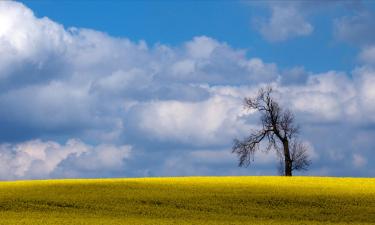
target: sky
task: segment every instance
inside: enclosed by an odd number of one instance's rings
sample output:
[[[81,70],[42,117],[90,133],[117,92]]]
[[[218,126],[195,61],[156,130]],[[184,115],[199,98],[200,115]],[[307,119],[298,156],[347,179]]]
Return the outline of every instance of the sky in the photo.
[[[375,156],[375,28],[375,2],[368,1],[195,1],[0,1],[0,180],[93,177],[194,176],[259,175],[277,175],[277,158],[273,153],[258,152],[248,168],[237,167],[238,160],[231,152],[233,139],[246,137],[253,130],[259,127],[259,113],[243,109],[243,98],[256,95],[258,89],[267,85],[274,86],[276,97],[282,106],[293,111],[301,128],[300,139],[308,146],[312,164],[309,170],[296,175],[375,177],[375,166],[371,161]]]

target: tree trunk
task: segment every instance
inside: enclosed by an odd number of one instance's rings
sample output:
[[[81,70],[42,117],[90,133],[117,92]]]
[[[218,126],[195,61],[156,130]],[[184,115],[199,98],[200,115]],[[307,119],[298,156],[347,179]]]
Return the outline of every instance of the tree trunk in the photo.
[[[289,144],[288,140],[287,139],[283,141],[284,155],[285,164],[284,162],[285,167],[284,174],[286,176],[292,176],[292,162],[290,157]]]

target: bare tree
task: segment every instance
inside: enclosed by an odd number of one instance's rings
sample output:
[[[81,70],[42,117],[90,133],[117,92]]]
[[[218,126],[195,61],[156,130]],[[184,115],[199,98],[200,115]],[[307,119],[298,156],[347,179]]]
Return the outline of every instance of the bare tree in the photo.
[[[272,150],[276,151],[277,155],[280,160],[281,170],[281,174],[288,176],[292,176],[292,170],[306,170],[311,162],[308,158],[307,150],[307,146],[298,140],[299,126],[295,124],[295,118],[292,112],[288,110],[283,110],[271,95],[273,90],[270,86],[269,87],[260,89],[257,96],[254,98],[245,98],[244,102],[247,109],[257,110],[261,115],[260,119],[261,123],[261,129],[252,132],[249,136],[242,140],[235,139],[232,149],[232,153],[236,153],[239,158],[239,166],[248,166],[253,158],[255,153],[260,149],[260,145],[262,141],[266,141],[267,144],[264,150],[268,152]]]

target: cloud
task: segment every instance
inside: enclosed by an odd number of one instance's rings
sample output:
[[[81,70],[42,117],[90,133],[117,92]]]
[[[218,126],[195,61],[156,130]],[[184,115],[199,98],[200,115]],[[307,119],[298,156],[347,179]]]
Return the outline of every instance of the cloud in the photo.
[[[266,7],[269,15],[268,16],[254,17],[252,22],[254,26],[267,41],[272,42],[282,42],[291,39],[308,36],[312,34],[316,28],[312,23],[315,19],[314,17],[317,16],[321,17],[325,15],[322,13],[327,11],[331,14],[337,13],[337,9],[343,8],[348,11],[360,11],[364,9],[360,1],[354,1],[350,0],[345,2],[333,0],[329,1],[319,0],[314,1],[290,1],[286,2],[268,1],[253,3],[249,4],[259,9],[261,6]],[[344,17],[335,20],[335,33],[337,37],[346,39],[350,36],[354,36],[363,31],[372,22],[366,21],[366,26],[361,24],[362,19],[356,19]],[[354,32],[350,32],[351,28],[347,25],[355,22]]]
[[[375,13],[365,8],[361,8],[360,10],[355,11],[355,14],[351,16],[345,16],[338,18],[334,20],[334,35],[336,39],[353,45],[360,48],[360,52],[358,58],[359,62],[365,65],[375,65],[375,32],[373,28],[375,25]]]
[[[228,175],[226,176],[235,175],[248,175],[249,173],[254,175],[267,174],[274,174],[276,170],[276,166],[278,162],[274,154],[267,154],[263,152],[259,152],[256,156],[254,162],[247,168],[239,168],[237,165],[237,158],[226,149],[200,149],[187,152],[183,152],[178,155],[170,155],[159,168],[165,176],[188,176],[205,174],[208,175]]]
[[[234,137],[248,128],[243,120],[240,118],[247,113],[239,106],[242,104],[242,98],[235,98],[228,96],[222,96],[218,95],[210,97],[206,100],[197,102],[161,101],[154,101],[140,104],[134,107],[130,115],[129,121],[133,121],[135,129],[149,138],[164,141],[170,140],[199,146],[210,145],[214,145],[231,142],[227,137]]]
[[[40,141],[39,139],[15,144],[0,144],[0,179],[33,179],[55,177],[84,177],[87,171],[92,171],[100,173],[107,173],[118,170],[123,170],[125,161],[130,156],[131,146],[118,146],[106,145],[92,146],[75,139],[70,139],[63,145],[53,141]]]
[[[133,102],[164,101],[172,100],[183,101],[197,101],[206,100],[209,95],[206,89],[200,87],[199,84],[219,85],[234,85],[267,82],[280,78],[276,64],[266,63],[258,58],[247,58],[244,51],[233,49],[226,44],[205,36],[196,37],[180,46],[172,47],[160,44],[150,47],[143,41],[136,43],[124,38],[113,38],[104,33],[92,30],[75,28],[66,28],[46,18],[36,18],[30,9],[17,2],[1,2],[2,20],[5,25],[0,35],[1,51],[6,60],[1,61],[0,98],[0,122],[8,128],[3,141],[24,140],[42,137],[49,138],[50,133],[67,136],[72,134],[87,138],[85,135],[97,134],[96,138],[106,137],[104,141],[108,141],[107,133],[115,130],[113,138],[118,137],[123,127],[120,123],[126,115],[125,106]]]
[[[342,175],[350,173],[350,169],[336,170],[340,166],[352,165],[352,158],[339,155],[352,155],[363,135],[367,141],[375,138],[374,98],[375,72],[372,66],[365,64],[356,67],[352,72],[328,71],[316,74],[301,67],[281,69],[275,64],[254,56],[250,58],[243,49],[235,49],[227,43],[205,36],[194,37],[176,46],[157,44],[150,46],[144,41],[135,42],[125,38],[116,38],[95,30],[76,28],[67,28],[47,18],[38,18],[22,3],[3,1],[0,5],[0,138],[1,147],[1,177],[8,179],[58,177],[132,176],[153,175],[173,175],[256,174],[276,174],[276,167],[270,160],[259,153],[259,167],[238,170],[234,155],[229,154],[233,138],[242,138],[258,125],[259,114],[244,110],[242,104],[244,97],[256,94],[258,88],[270,83],[276,87],[276,93],[283,105],[292,109],[303,128],[302,139],[311,144],[312,154],[316,156],[317,162],[313,162],[312,174]],[[297,15],[297,23],[308,24],[303,14],[298,17],[299,11],[287,7],[283,9],[275,4],[275,16],[282,22],[289,22],[288,16]],[[369,141],[356,152],[366,159],[375,156],[370,149],[375,143]],[[282,27],[291,32],[282,39],[305,34],[293,30],[301,24],[292,24],[294,28]],[[356,175],[372,175],[370,170],[359,170]],[[365,62],[372,57],[370,51],[363,56]]]
[[[375,65],[375,45],[373,46],[369,46],[363,47],[359,55],[359,58],[361,62],[367,65]]]
[[[255,27],[257,28],[263,37],[267,40],[271,42],[280,42],[289,39],[301,36],[307,36],[311,34],[314,29],[313,25],[306,20],[306,15],[301,9],[300,4],[292,4],[288,3],[284,4],[270,4],[269,6],[271,13],[270,18],[266,19],[260,19],[254,20]]]
[[[372,12],[365,10],[361,10],[352,16],[346,16],[339,18],[335,19],[334,24],[334,34],[337,39],[351,43],[355,45],[364,46],[368,45],[375,44],[375,33],[372,28],[375,26],[375,16]]]
[[[366,165],[367,164],[367,160],[365,158],[358,154],[353,154],[353,165],[356,167],[362,167]]]
[[[355,113],[348,110],[354,107],[357,91],[353,85],[353,82],[348,78],[346,74],[331,71],[326,73],[313,75],[308,77],[306,85],[287,87],[284,90],[286,93],[285,99],[289,99],[291,107],[302,114],[306,115],[305,120],[311,120],[316,122],[321,121],[336,121],[342,119],[348,115],[346,114]]]
[[[192,41],[187,43],[186,46],[188,54],[194,58],[201,59],[205,59],[210,58],[210,57],[216,48],[220,47],[220,43],[219,43],[213,39],[208,37],[203,36],[201,37],[195,37]]]
[[[1,84],[5,83],[8,86],[26,82],[30,83],[37,82],[45,82],[58,75],[60,70],[63,70],[63,61],[60,61],[60,55],[64,54],[68,47],[65,43],[72,42],[71,38],[62,26],[46,18],[36,20],[31,10],[16,2],[6,2],[2,1],[0,4],[0,54],[0,76]],[[41,76],[41,73],[35,71],[51,73],[49,77]],[[29,72],[27,77],[21,77],[22,73]],[[53,69],[58,69],[52,73]]]

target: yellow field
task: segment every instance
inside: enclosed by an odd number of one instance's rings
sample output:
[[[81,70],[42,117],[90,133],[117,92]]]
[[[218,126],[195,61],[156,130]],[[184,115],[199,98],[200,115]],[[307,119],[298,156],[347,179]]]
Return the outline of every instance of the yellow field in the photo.
[[[0,182],[0,224],[375,224],[375,179],[357,178],[275,177],[192,177],[190,178],[154,178],[120,179],[62,180],[32,181]]]

